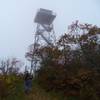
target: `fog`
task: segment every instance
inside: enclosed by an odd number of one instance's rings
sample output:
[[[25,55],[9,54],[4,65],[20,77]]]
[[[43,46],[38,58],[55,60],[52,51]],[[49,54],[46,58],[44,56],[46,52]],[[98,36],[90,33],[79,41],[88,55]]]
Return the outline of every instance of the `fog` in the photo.
[[[35,28],[36,28],[36,24],[33,22],[36,13],[39,8],[43,8],[53,10],[55,13],[56,11],[57,16],[54,22],[55,31],[58,36],[59,36],[67,31],[67,27],[72,23],[72,21],[78,20],[83,23],[88,23],[100,26],[100,21],[99,23],[100,17],[100,1],[98,0],[0,0],[0,57],[1,59],[7,57],[16,57],[20,59],[24,59],[25,53],[26,52],[29,45],[33,43]]]

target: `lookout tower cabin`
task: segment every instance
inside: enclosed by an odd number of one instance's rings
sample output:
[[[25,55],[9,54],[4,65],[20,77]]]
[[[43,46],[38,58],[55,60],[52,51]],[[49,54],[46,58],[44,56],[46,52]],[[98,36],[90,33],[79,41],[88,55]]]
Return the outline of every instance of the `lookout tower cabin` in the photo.
[[[40,8],[37,13],[35,17],[35,18],[34,22],[40,24],[44,25],[42,24],[47,25],[51,25],[56,16],[56,14],[50,10],[45,9],[41,8]]]

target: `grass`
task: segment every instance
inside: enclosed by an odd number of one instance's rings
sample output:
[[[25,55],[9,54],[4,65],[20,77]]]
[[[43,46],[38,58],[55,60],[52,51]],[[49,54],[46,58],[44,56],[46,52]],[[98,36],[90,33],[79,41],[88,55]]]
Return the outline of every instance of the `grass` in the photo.
[[[32,89],[32,90],[29,94],[25,94],[24,91],[24,80],[23,82],[22,78],[18,78],[18,80],[13,82],[11,80],[11,84],[13,84],[12,87],[13,85],[13,89],[9,89],[9,93],[11,93],[7,96],[6,96],[3,98],[0,97],[0,100],[78,100],[77,98],[75,99],[75,97],[65,97],[67,98],[63,97],[64,96],[60,93],[56,93],[53,91],[46,92],[42,87],[41,89],[41,87],[36,80],[33,80]]]
[[[34,81],[33,80],[33,85],[31,93],[26,95],[24,92],[24,88],[23,81],[18,81],[20,82],[17,82],[15,87],[12,92],[11,95],[10,95],[4,99],[1,100],[66,100],[68,99],[64,99],[63,96],[60,95],[60,94],[53,92],[47,92],[43,89]]]

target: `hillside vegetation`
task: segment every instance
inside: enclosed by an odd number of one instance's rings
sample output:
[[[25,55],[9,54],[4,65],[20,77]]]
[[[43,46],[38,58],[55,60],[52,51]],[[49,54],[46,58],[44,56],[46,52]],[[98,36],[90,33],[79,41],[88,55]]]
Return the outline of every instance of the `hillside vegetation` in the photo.
[[[17,76],[7,76],[6,80],[4,79],[0,79],[0,100],[62,100],[63,96],[62,97],[60,93],[60,95],[56,93],[52,92],[47,92],[39,86],[37,82],[34,80],[33,81],[32,90],[29,94],[25,94],[24,89],[24,82],[22,78],[23,77]],[[12,77],[14,78],[11,78]]]
[[[9,60],[9,59],[4,61],[4,60],[0,62],[0,69],[1,73],[0,78],[0,99],[3,100],[100,100],[100,28],[97,27],[90,24],[80,24],[77,20],[76,22],[69,26],[68,33],[66,33],[60,37],[59,38],[55,44],[57,44],[55,46],[51,46],[45,45],[46,46],[37,45],[39,46],[36,51],[35,57],[42,60],[39,63],[40,66],[36,66],[34,73],[33,83],[32,90],[28,95],[24,93],[24,81],[23,76],[24,78],[24,72],[23,74],[19,73],[19,69],[22,65],[23,64],[19,61],[15,59]],[[30,50],[26,53],[26,57],[28,57],[31,64],[33,63],[34,53],[34,48],[30,48]]]

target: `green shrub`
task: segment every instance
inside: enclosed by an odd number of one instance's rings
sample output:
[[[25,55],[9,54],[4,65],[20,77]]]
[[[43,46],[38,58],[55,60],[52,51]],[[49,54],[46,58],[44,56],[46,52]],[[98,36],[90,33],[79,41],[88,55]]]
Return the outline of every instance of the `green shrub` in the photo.
[[[0,80],[0,96],[1,98],[5,98],[8,94],[8,86],[5,80]]]

